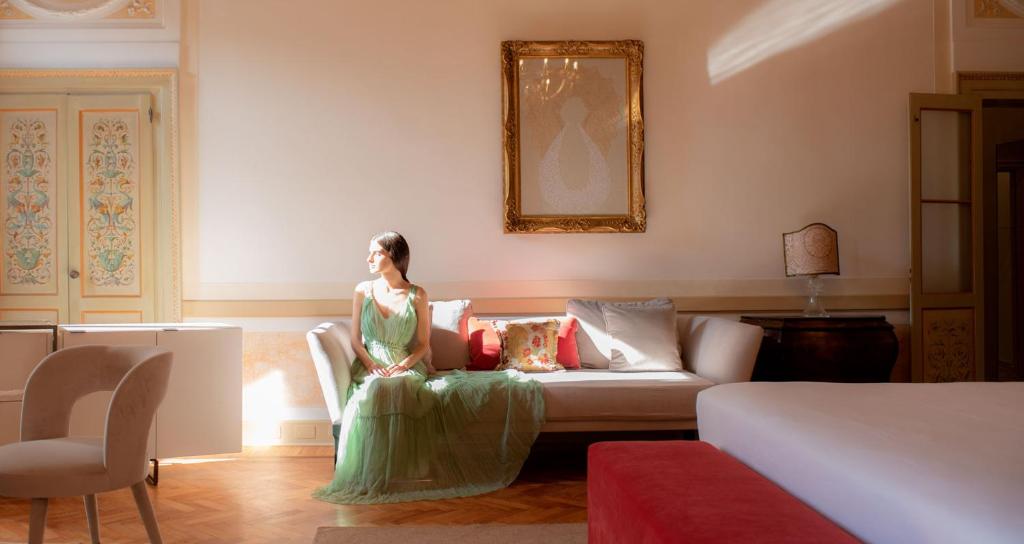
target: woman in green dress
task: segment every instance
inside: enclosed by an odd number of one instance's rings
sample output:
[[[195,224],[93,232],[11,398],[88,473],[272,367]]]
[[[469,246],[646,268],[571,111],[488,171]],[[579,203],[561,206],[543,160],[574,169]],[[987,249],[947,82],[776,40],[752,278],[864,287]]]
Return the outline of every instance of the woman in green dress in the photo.
[[[370,271],[380,278],[359,284],[353,295],[352,345],[358,360],[352,364],[352,378],[341,426],[334,480],[314,493],[315,498],[338,503],[383,503],[461,497],[489,492],[509,485],[517,476],[543,421],[544,408],[540,384],[515,371],[481,372],[454,371],[430,378],[423,359],[429,348],[430,310],[426,291],[408,281],[409,247],[399,233],[386,232],[371,238],[367,260]]]

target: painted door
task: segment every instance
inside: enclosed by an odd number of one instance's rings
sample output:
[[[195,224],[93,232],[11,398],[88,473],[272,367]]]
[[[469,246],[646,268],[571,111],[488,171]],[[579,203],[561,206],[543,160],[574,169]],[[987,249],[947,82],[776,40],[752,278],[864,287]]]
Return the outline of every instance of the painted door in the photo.
[[[82,95],[68,97],[68,133],[74,137],[74,143],[68,151],[70,167],[68,217],[69,232],[68,265],[68,304],[70,321],[80,323],[132,323],[151,322],[154,318],[154,270],[153,263],[154,237],[152,134],[148,113],[150,96],[143,94],[121,95]]]
[[[914,381],[934,382],[983,380],[985,376],[982,200],[981,195],[981,98],[968,95],[911,94],[911,209],[912,271],[911,275],[912,377]]]
[[[0,95],[0,155],[3,159],[0,175],[3,198],[0,208],[0,229],[2,236],[0,247],[0,321],[39,321],[53,323],[67,321],[67,217],[65,212],[68,146],[65,129],[67,117],[66,96],[57,94],[37,94],[33,95]]]
[[[62,323],[100,323],[153,321],[154,317],[154,255],[153,149],[149,94],[110,95],[26,94],[0,94],[0,152],[3,156],[2,181],[4,199],[0,211],[0,228],[3,236],[0,263],[0,321],[40,321]]]

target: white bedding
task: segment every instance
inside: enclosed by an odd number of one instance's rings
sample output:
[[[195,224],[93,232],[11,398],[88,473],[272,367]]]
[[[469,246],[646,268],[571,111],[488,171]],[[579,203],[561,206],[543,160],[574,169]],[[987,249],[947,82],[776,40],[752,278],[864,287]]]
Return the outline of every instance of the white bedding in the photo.
[[[698,394],[697,408],[700,439],[712,443],[775,482],[859,538],[877,543],[1024,543],[1024,383],[856,384],[794,382],[782,383],[758,382],[719,385]]]

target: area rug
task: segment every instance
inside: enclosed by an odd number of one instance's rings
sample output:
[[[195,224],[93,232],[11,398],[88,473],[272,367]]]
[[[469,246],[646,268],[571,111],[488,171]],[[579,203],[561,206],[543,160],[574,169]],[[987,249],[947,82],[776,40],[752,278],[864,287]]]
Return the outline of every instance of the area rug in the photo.
[[[451,526],[399,526],[377,527],[319,527],[313,544],[375,544],[396,543],[411,544],[415,543],[432,544],[528,544],[555,543],[584,544],[587,540],[587,525],[583,523],[567,524],[503,525],[493,524]]]

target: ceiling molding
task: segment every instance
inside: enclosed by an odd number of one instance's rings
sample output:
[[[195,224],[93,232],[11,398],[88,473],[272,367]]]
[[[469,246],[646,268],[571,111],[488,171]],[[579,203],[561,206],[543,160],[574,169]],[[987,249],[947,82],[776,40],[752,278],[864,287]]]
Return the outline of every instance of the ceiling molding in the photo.
[[[140,23],[150,25],[154,23],[162,23],[162,0],[0,0],[0,25],[7,27],[64,28],[127,27],[138,27]]]

